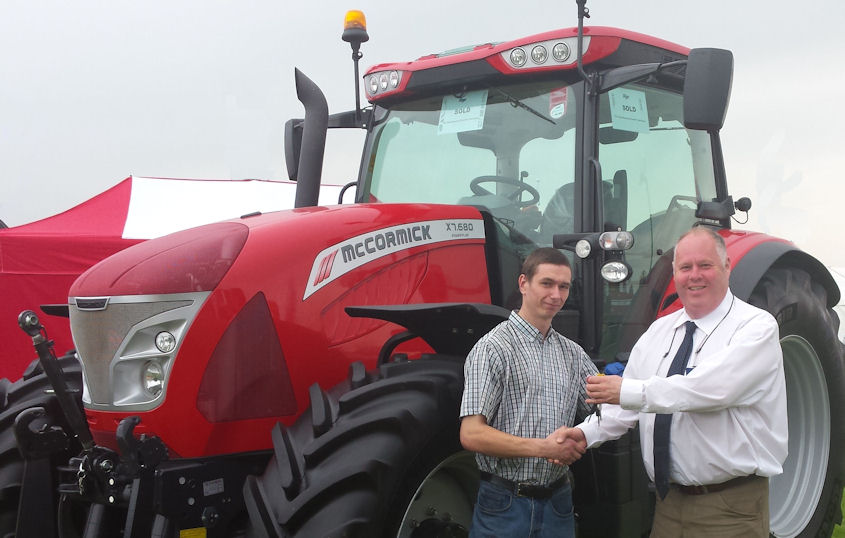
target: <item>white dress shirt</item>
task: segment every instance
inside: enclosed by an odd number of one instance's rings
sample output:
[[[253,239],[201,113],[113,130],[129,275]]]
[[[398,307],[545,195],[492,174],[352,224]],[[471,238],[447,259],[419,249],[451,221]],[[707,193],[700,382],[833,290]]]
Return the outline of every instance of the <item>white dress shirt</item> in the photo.
[[[705,317],[693,320],[697,325],[686,375],[665,376],[684,335],[683,324],[690,319],[683,309],[655,321],[634,346],[624,372],[619,405],[603,404],[601,422],[592,416],[578,426],[583,430],[589,447],[618,438],[639,422],[642,451],[646,472],[654,480],[653,437],[655,413],[673,413],[670,448],[671,460],[671,482],[687,485],[701,485],[721,483],[735,477],[754,474],[767,477],[780,474],[787,454],[788,427],[785,379],[777,323],[771,315],[736,298],[729,291],[718,307]]]

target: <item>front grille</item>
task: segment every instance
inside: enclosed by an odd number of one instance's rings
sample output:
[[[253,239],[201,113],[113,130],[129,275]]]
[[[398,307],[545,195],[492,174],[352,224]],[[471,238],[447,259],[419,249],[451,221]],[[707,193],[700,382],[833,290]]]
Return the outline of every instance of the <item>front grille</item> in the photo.
[[[143,322],[163,313],[194,304],[194,300],[185,299],[183,294],[180,300],[162,300],[169,296],[133,296],[108,298],[107,306],[100,310],[85,310],[75,305],[90,303],[89,298],[70,300],[70,321],[73,340],[84,368],[87,391],[91,403],[106,405],[113,404],[112,370],[127,343],[137,331],[152,324]]]

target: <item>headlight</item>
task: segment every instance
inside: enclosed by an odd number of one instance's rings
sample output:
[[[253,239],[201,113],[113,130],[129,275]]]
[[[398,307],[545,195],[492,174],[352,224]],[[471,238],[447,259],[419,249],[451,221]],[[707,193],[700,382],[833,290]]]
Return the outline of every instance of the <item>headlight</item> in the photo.
[[[614,283],[619,283],[625,281],[630,275],[630,269],[624,262],[614,261],[613,262],[609,262],[602,266],[601,271],[602,277],[609,282]]]
[[[370,97],[379,97],[383,94],[398,91],[402,83],[404,72],[397,70],[383,71],[367,74],[364,79],[365,90]]]
[[[156,361],[150,361],[146,363],[143,372],[143,379],[142,381],[144,389],[150,396],[155,397],[162,392],[164,381],[164,373],[160,364]]]
[[[559,62],[564,62],[569,59],[570,53],[570,49],[568,45],[564,42],[560,42],[555,44],[552,50],[552,53],[555,60]]]
[[[599,240],[599,244],[603,250],[628,250],[634,245],[634,237],[630,232],[622,231],[617,231],[615,232],[605,232],[600,235]]]
[[[510,59],[513,65],[519,67],[523,66],[526,62],[527,58],[525,51],[521,48],[516,48],[511,51],[510,55]]]
[[[162,331],[157,334],[155,340],[155,344],[157,349],[163,353],[170,353],[175,349],[176,345],[176,339],[172,333],[166,331]]]
[[[546,48],[542,45],[538,45],[533,48],[531,54],[533,62],[537,64],[544,64],[548,57],[548,53]]]
[[[549,69],[572,68],[578,59],[573,56],[572,51],[577,47],[577,37],[567,37],[559,38],[524,44],[501,52],[499,57],[512,68],[519,69]],[[585,35],[583,41],[584,53],[586,54],[589,48],[591,37]]]
[[[587,239],[581,239],[576,243],[575,248],[575,253],[579,258],[584,259],[588,257],[592,251],[592,246],[591,242]]]

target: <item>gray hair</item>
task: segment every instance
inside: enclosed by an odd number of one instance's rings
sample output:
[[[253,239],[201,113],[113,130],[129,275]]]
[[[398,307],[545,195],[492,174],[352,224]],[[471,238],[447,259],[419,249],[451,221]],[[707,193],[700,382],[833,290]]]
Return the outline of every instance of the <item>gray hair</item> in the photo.
[[[717,254],[722,264],[726,264],[727,260],[727,251],[725,242],[721,235],[715,230],[708,227],[699,226],[693,228],[681,235],[675,244],[676,245],[687,236],[695,234],[703,234],[709,236],[713,240]],[[673,253],[673,263],[674,265],[676,248]]]

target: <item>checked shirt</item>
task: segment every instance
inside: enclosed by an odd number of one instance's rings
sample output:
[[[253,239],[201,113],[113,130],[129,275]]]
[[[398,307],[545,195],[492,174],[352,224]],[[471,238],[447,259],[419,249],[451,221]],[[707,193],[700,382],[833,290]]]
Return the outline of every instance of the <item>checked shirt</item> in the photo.
[[[586,405],[586,376],[597,374],[597,369],[580,346],[551,329],[546,338],[532,325],[520,317],[516,312],[512,312],[508,320],[498,325],[476,343],[465,361],[465,387],[459,416],[483,415],[490,426],[506,433],[525,438],[544,438],[563,425],[573,426],[576,417],[582,418],[590,414],[592,406]],[[480,469],[513,481],[548,484],[563,476],[567,467],[550,464],[544,458],[498,458],[476,453],[476,459]]]

